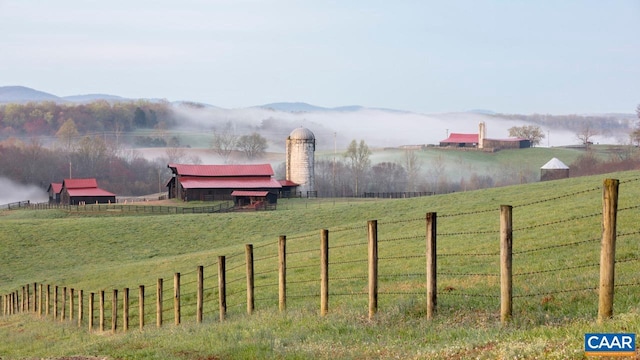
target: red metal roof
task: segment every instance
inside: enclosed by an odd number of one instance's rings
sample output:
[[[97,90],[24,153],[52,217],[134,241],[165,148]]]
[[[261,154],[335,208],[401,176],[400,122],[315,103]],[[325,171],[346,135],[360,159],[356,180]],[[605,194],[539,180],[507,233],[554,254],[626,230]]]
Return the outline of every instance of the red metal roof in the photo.
[[[231,189],[255,189],[262,188],[279,189],[282,187],[279,182],[271,178],[257,177],[220,177],[216,178],[212,177],[205,178],[201,177],[181,176],[179,179],[181,185],[186,189],[218,188]]]
[[[451,133],[449,137],[447,139],[440,141],[443,143],[478,143],[479,141],[479,136],[480,135],[476,134]]]
[[[202,165],[180,164],[169,164],[168,166],[176,175],[191,176],[224,177],[253,176],[271,176],[275,174],[270,164],[233,165]]]
[[[294,182],[289,180],[279,180],[279,183],[283,186],[298,186],[301,185]]]
[[[62,188],[62,183],[51,183],[50,185],[50,189],[52,189],[55,194],[59,194],[61,192]]]
[[[96,188],[98,187],[97,182],[95,178],[80,178],[76,179],[64,179],[63,183],[63,187],[67,189],[88,188]]]
[[[240,191],[236,190],[231,193],[231,196],[250,196],[265,197],[267,196],[269,192],[267,191]]]
[[[91,196],[89,197],[104,196],[114,196],[116,195],[112,193],[102,189],[96,188],[82,188],[78,189],[68,189],[69,196],[74,197]]]

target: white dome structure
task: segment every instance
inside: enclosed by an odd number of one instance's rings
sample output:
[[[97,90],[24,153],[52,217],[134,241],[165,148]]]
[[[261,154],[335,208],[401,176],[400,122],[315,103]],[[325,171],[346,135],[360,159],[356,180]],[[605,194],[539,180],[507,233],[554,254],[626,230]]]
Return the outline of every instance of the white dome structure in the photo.
[[[306,128],[302,127],[293,130],[290,134],[286,141],[286,179],[299,185],[298,190],[305,196],[309,196],[312,192],[315,196],[314,165],[315,139],[313,132]]]

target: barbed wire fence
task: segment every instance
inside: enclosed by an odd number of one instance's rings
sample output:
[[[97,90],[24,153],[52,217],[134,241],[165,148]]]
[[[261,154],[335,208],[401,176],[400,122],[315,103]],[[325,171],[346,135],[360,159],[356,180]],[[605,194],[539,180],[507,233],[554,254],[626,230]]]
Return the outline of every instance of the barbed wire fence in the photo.
[[[571,307],[582,309],[599,309],[599,318],[611,315],[599,307],[598,289],[602,292],[604,228],[607,221],[606,207],[596,194],[607,191],[604,185],[519,204],[446,214],[427,213],[426,218],[383,221],[369,220],[366,225],[328,229],[263,241],[259,245],[245,244],[245,249],[203,265],[173,274],[173,285],[170,277],[132,288],[88,292],[71,288],[33,283],[2,296],[4,316],[28,311],[58,321],[72,321],[92,331],[114,331],[188,321],[202,322],[206,319],[225,319],[228,311],[234,315],[241,314],[244,307],[250,316],[256,309],[267,311],[320,307],[320,315],[347,308],[368,308],[372,318],[380,309],[405,305],[404,311],[421,314],[437,309],[443,314],[471,311],[491,313],[500,308],[502,321],[510,320],[515,306],[517,314],[534,313],[563,317],[572,312]],[[637,222],[640,213],[640,204],[617,204],[617,184],[616,195],[614,251],[616,306],[624,310],[636,302],[640,285],[637,275],[640,228]],[[557,214],[553,211],[556,203],[570,200],[576,204],[574,212]],[[505,250],[502,239],[509,240],[508,298],[505,300]],[[515,213],[515,219],[505,230],[503,210]],[[619,182],[622,191],[631,186],[637,186],[640,178]],[[517,213],[526,208],[531,217],[519,218]],[[533,253],[545,261],[528,262]],[[461,221],[467,225],[465,229],[453,228]],[[508,302],[506,319],[503,307]]]

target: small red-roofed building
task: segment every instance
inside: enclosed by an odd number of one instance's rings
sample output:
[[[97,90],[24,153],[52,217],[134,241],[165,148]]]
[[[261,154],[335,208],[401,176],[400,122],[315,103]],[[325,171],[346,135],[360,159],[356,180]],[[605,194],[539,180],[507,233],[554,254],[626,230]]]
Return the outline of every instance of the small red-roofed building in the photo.
[[[116,203],[116,195],[105,190],[99,188],[95,178],[79,178],[77,179],[66,179],[63,181],[60,193],[60,203],[66,205],[101,204]]]
[[[52,204],[59,204],[60,202],[60,195],[62,188],[62,183],[51,183],[49,186],[47,191],[49,195],[49,203]]]

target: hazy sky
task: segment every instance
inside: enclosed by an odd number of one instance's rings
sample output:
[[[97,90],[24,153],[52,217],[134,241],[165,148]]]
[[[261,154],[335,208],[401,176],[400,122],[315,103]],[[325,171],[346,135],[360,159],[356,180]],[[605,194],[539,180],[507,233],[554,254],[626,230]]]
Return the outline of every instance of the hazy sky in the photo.
[[[62,96],[103,92],[124,97],[198,101],[230,109],[274,102],[300,101],[328,107],[359,105],[431,113],[486,109],[507,113],[572,113],[633,112],[640,101],[640,0],[546,0],[392,1],[178,0],[57,0],[0,0],[0,86],[23,85]]]

